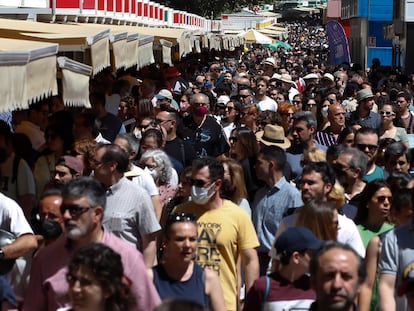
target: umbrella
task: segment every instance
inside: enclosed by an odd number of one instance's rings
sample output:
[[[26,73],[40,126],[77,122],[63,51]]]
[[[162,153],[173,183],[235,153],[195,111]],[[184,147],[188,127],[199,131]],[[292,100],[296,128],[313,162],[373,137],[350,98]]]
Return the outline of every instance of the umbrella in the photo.
[[[279,47],[281,47],[287,50],[291,49],[291,46],[286,42],[278,40],[276,40],[270,44],[265,44],[264,46],[272,50],[276,50]]]
[[[249,29],[249,30],[240,34],[239,35],[239,36],[243,36],[245,38],[245,42],[248,43],[267,44],[271,44],[273,40],[269,37],[264,35],[257,31],[253,29]]]

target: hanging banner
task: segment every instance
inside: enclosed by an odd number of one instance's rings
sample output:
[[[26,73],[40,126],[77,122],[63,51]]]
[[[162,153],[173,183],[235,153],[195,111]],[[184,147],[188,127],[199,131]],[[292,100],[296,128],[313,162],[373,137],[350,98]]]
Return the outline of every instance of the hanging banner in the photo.
[[[340,64],[344,62],[350,63],[351,61],[349,53],[349,46],[348,41],[346,37],[345,32],[341,24],[336,21],[329,21],[326,25],[326,29],[328,37],[330,56],[330,64],[335,65]]]

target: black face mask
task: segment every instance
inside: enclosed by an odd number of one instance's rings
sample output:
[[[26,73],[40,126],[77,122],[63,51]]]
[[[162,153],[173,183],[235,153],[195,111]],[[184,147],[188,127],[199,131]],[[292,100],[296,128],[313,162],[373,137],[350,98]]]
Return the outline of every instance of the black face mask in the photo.
[[[41,226],[41,234],[44,236],[45,240],[53,240],[57,238],[62,234],[62,230],[61,226],[58,222],[45,219],[42,223]]]

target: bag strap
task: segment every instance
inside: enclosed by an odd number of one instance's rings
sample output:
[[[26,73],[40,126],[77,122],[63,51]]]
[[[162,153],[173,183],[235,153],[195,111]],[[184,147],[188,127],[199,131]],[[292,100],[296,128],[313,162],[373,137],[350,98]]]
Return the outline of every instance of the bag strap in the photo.
[[[266,286],[264,295],[263,300],[261,306],[261,311],[264,311],[264,306],[266,301],[267,301],[270,289],[270,278],[267,274],[265,277],[266,282]]]

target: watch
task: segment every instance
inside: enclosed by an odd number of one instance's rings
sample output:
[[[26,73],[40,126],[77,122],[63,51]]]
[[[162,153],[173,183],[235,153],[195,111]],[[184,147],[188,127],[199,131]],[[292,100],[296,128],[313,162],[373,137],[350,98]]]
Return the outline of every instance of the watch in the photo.
[[[4,251],[0,248],[0,259],[4,259],[5,255]]]

